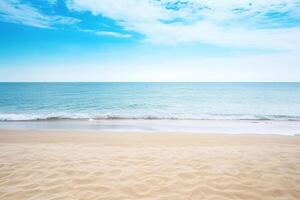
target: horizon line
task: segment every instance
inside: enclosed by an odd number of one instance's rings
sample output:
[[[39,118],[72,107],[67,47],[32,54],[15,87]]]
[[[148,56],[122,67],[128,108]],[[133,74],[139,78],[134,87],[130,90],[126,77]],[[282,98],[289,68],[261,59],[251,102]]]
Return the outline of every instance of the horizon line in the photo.
[[[300,81],[0,81],[0,83],[300,83]]]

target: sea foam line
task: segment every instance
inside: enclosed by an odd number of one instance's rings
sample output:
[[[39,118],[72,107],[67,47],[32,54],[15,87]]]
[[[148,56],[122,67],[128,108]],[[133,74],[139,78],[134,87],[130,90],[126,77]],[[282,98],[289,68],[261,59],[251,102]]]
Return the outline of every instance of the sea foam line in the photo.
[[[60,113],[42,114],[14,113],[0,113],[0,121],[36,121],[45,120],[43,121],[50,120],[84,120],[257,120],[261,121],[265,120],[284,121],[300,121],[300,116],[286,115],[254,115],[232,114],[220,114],[198,115],[154,115],[118,115],[106,114],[102,115],[96,114],[67,113],[63,114]]]

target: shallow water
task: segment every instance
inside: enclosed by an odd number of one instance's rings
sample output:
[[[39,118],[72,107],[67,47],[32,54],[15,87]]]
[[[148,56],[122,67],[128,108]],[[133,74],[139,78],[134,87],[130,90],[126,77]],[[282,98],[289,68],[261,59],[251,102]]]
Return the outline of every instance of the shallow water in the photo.
[[[259,120],[292,121],[300,121],[300,83],[0,83],[0,121],[15,120],[65,119],[196,119],[204,120],[208,119],[213,120]]]
[[[43,120],[41,121],[2,121],[0,124],[0,129],[10,129],[17,130],[15,129],[28,130],[61,130],[84,131],[109,132],[109,133],[116,132],[122,132],[127,133],[131,132],[156,133],[191,133],[200,134],[204,133],[241,134],[268,134],[291,135],[300,135],[300,123],[295,121],[262,121],[240,120],[88,120]]]

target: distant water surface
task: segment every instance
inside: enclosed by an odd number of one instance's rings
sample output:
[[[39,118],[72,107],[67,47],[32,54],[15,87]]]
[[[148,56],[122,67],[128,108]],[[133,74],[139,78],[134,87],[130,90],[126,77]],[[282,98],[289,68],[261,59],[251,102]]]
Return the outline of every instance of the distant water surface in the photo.
[[[264,120],[287,121],[300,121],[300,83],[0,83],[0,121],[41,120],[68,119],[98,120],[113,119],[160,119],[205,120]]]

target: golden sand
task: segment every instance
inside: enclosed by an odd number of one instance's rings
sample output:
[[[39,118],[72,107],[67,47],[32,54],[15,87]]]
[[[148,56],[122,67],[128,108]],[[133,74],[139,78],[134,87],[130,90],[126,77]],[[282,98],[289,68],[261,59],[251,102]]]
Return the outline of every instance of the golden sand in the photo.
[[[300,200],[300,137],[293,136],[231,135],[168,134],[120,133],[65,132],[19,131],[0,131],[0,200],[92,200],[113,199],[117,200],[130,199],[169,200],[208,199],[216,200],[229,199],[256,199],[266,200],[280,199],[284,200],[295,199]]]

